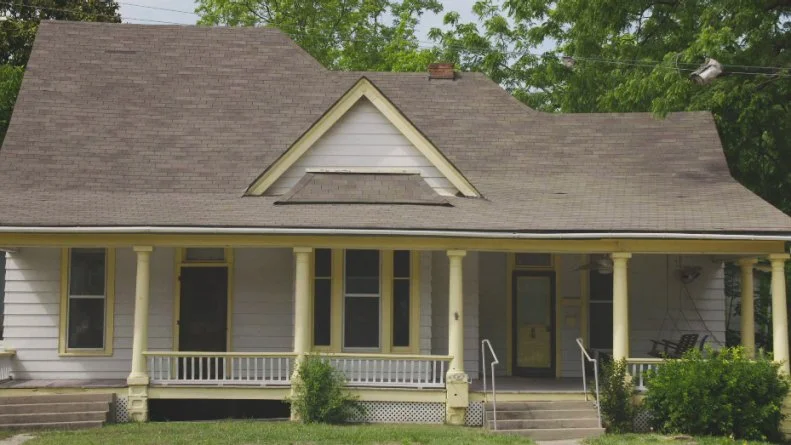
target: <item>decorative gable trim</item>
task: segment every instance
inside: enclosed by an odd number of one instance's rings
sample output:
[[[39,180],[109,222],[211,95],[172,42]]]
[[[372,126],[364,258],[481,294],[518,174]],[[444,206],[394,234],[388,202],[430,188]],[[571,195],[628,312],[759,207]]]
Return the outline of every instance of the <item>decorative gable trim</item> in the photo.
[[[398,109],[373,83],[363,76],[359,81],[342,96],[329,110],[259,177],[249,186],[246,195],[261,196],[329,130],[363,97],[367,98],[404,136],[420,153],[466,197],[479,197],[480,195],[472,185],[458,170]]]

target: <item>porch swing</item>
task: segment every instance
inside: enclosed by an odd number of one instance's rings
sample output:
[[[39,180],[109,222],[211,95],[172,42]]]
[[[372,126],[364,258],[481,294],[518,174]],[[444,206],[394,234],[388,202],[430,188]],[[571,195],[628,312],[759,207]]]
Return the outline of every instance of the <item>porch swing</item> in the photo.
[[[690,322],[686,317],[683,307],[683,294],[688,298],[706,332],[701,338],[698,333],[681,334],[677,341],[673,341],[663,338],[667,321],[671,320],[673,332],[681,332],[676,321],[671,314],[669,296],[669,291],[666,290],[666,309],[658,336],[661,340],[651,339],[652,347],[647,355],[658,358],[679,358],[697,346],[702,353],[707,342],[710,338],[715,343],[722,346],[709,328],[702,316],[687,286],[698,278],[701,273],[701,268],[697,266],[681,266],[679,258],[679,266],[676,270],[677,277],[681,283],[682,297],[678,310],[687,326],[692,326]],[[669,270],[669,263],[666,268]]]

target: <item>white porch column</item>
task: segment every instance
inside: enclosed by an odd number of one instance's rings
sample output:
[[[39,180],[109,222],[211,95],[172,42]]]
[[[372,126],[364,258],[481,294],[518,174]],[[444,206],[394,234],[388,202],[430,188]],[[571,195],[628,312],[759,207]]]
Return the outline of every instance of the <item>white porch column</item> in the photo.
[[[772,272],[771,279],[772,308],[773,340],[773,348],[774,360],[778,362],[782,362],[781,372],[789,375],[789,363],[788,324],[786,286],[785,263],[791,256],[788,254],[771,254],[769,257]]]
[[[628,259],[632,257],[631,253],[618,252],[611,255],[613,262],[613,359],[618,360],[628,358],[629,354],[629,330],[628,289],[628,272],[627,265]]]
[[[741,303],[740,324],[741,344],[749,357],[754,357],[755,349],[754,298],[754,282],[753,278],[754,266],[756,259],[752,258],[741,258],[739,262],[741,273],[740,287],[741,291],[740,301]]]
[[[298,355],[298,360],[302,359],[306,353],[310,351],[311,340],[310,337],[311,328],[310,299],[310,291],[311,287],[310,278],[310,259],[313,249],[305,247],[295,247],[294,252],[296,261],[295,276],[295,289],[294,308],[295,312],[294,335],[294,353]]]
[[[147,349],[150,282],[150,257],[153,250],[152,246],[135,246],[134,248],[137,258],[134,322],[132,353],[132,370],[127,380],[129,395],[129,410],[132,420],[142,422],[148,420],[148,409],[147,405],[149,377],[147,373],[145,358],[142,353]]]
[[[463,312],[463,258],[467,255],[465,250],[448,250],[447,254],[449,258],[449,285],[448,290],[449,296],[448,313],[449,317],[448,326],[448,354],[452,357],[446,377],[446,423],[457,425],[463,425],[465,421],[466,410],[468,406],[468,377],[464,370],[464,335]]]

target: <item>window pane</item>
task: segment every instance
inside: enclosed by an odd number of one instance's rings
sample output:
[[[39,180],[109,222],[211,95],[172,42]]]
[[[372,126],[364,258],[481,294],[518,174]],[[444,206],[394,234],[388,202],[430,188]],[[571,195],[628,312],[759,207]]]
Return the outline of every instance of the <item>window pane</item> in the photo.
[[[394,280],[393,297],[393,346],[409,347],[410,343],[410,281],[405,279]]]
[[[613,307],[611,303],[594,303],[590,305],[590,348],[611,349],[613,342]]]
[[[189,262],[211,262],[209,261],[221,262],[225,261],[225,248],[187,248],[185,254],[185,260]]]
[[[410,251],[394,251],[394,277],[399,278],[406,278],[410,277]]]
[[[70,298],[69,303],[68,326],[68,348],[91,349],[100,349],[104,347],[104,332],[105,300],[101,298]]]
[[[613,295],[613,274],[601,274],[596,270],[592,270],[589,272],[590,280],[590,301],[612,301]]]
[[[379,348],[379,322],[380,318],[379,311],[379,297],[345,297],[345,304],[344,333],[344,347],[349,348]]]
[[[346,271],[345,273],[347,277],[374,277],[378,279],[380,266],[379,265],[379,251],[375,250],[346,250]]]
[[[315,260],[315,266],[314,273],[315,277],[331,277],[331,249],[316,249],[314,254]]]
[[[552,264],[552,254],[530,253],[517,253],[515,256],[515,262],[517,266],[547,267],[550,267]]]
[[[80,295],[101,296],[105,295],[105,249],[71,249],[70,274],[70,278],[69,283],[70,295]]]
[[[315,282],[314,307],[314,345],[321,346],[326,346],[330,345],[331,320],[331,279],[317,279]]]
[[[374,295],[378,295],[380,291],[379,284],[379,277],[375,278],[347,278],[346,283],[346,294],[349,295],[359,294]]]

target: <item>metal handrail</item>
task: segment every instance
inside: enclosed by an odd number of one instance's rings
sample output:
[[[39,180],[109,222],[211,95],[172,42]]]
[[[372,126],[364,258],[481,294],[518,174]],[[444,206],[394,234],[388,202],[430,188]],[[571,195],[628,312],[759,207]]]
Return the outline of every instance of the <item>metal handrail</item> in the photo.
[[[599,428],[602,427],[600,402],[599,383],[598,372],[598,360],[591,358],[583,344],[582,338],[577,338],[576,342],[581,351],[581,362],[582,372],[583,388],[586,402],[588,399],[587,380],[585,362],[586,359],[593,364],[594,370],[596,399],[595,403],[597,410]]]
[[[492,390],[493,422],[493,429],[497,431],[497,419],[496,396],[495,374],[494,371],[495,365],[499,364],[499,361],[489,340],[484,338],[481,342],[482,365],[483,369],[483,386],[484,396],[488,395],[487,394],[486,363],[486,349],[487,345],[492,357],[491,368]]]

